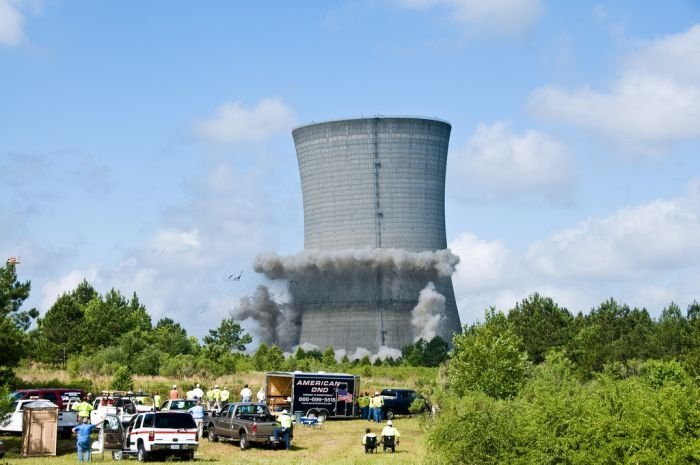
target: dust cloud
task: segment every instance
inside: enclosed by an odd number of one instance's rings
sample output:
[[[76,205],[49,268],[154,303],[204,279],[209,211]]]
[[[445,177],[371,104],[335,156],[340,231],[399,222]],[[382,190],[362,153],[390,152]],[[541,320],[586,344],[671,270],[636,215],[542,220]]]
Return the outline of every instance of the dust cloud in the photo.
[[[414,334],[414,342],[422,338],[429,341],[437,335],[445,310],[445,297],[436,291],[433,283],[429,282],[424,289],[420,291],[418,302],[411,313],[412,317],[411,322],[413,326]]]

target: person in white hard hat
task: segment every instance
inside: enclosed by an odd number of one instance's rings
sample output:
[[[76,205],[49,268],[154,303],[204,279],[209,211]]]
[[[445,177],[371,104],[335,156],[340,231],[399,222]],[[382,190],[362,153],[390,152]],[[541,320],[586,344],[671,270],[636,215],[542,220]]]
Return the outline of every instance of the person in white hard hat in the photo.
[[[180,398],[180,395],[177,389],[177,386],[173,384],[172,388],[169,393],[169,398],[172,399],[176,399]]]
[[[288,412],[285,408],[280,415],[277,420],[281,425],[273,430],[273,435],[276,442],[279,442],[279,435],[282,434],[285,442],[285,446],[286,450],[290,450],[290,435],[292,427],[292,417],[288,413]]]
[[[380,435],[381,441],[384,445],[384,450],[391,448],[393,452],[393,446],[387,444],[386,438],[393,437],[393,444],[398,446],[399,442],[400,434],[398,430],[395,427],[394,429],[392,420],[388,420]],[[389,444],[391,444],[391,440],[388,440]]]

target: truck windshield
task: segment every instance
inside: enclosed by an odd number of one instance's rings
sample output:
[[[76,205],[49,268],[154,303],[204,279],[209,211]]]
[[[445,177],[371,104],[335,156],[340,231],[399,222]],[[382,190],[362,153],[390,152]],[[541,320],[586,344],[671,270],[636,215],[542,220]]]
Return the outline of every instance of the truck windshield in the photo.
[[[197,400],[193,400],[187,399],[189,400],[184,400],[172,401],[170,405],[170,409],[173,410],[188,410],[196,405]]]
[[[193,418],[190,414],[182,413],[184,414],[157,414],[155,420],[155,427],[158,428],[184,429],[185,428],[197,428]]]

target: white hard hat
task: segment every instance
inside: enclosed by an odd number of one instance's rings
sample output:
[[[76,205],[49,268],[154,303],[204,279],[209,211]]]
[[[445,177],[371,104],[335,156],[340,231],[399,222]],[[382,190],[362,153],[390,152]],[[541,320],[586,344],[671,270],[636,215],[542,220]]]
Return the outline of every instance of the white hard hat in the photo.
[[[218,388],[220,386],[216,385],[215,384],[215,388]]]
[[[379,395],[379,392],[377,391],[375,391],[375,395]]]
[[[391,420],[388,420],[387,422],[387,426],[393,426],[393,424]]]
[[[282,414],[287,414],[288,412],[285,408],[282,412]]]
[[[173,389],[176,389],[176,385],[173,385]]]
[[[198,389],[200,386],[200,385],[198,382],[196,386]]]

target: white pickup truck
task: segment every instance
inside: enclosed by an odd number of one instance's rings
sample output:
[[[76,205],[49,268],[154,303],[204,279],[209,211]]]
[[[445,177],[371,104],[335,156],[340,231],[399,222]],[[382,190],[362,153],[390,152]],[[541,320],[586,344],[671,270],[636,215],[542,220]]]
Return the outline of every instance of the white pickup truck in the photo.
[[[123,424],[128,424],[137,413],[136,407],[130,398],[126,397],[108,396],[99,396],[94,400],[93,409],[90,414],[91,423],[100,428],[104,422],[105,415],[114,415],[118,417]]]
[[[25,399],[12,402],[13,411],[5,416],[5,417],[0,423],[0,432],[7,433],[22,434],[24,409],[28,404],[36,402],[46,403],[47,405],[56,406],[49,401],[40,399]],[[66,438],[70,438],[72,430],[78,423],[77,412],[69,410],[63,411],[58,411],[58,432],[61,437]],[[70,408],[70,403],[67,407]]]

